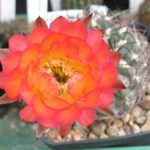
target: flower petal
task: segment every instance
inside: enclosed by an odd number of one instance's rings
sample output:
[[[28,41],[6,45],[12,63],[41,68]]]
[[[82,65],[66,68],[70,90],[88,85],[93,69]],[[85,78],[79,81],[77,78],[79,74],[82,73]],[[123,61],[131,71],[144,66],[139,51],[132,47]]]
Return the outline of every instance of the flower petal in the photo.
[[[0,105],[9,104],[17,101],[19,99],[10,99],[7,94],[2,94],[4,95],[0,96]]]
[[[90,72],[92,76],[93,76],[96,81],[99,80],[99,64],[97,60],[95,59],[97,58],[92,58],[92,59],[88,61],[88,64],[90,68]]]
[[[81,20],[83,24],[84,24],[88,27],[90,25],[93,14],[92,13],[88,15],[84,18],[81,19],[83,20]]]
[[[82,96],[84,96],[84,94],[90,91],[96,86],[96,84],[95,80],[88,74],[89,75],[75,74],[69,79],[68,84],[68,90],[72,97],[76,99],[78,99]]]
[[[97,105],[97,107],[102,109],[106,108],[112,104],[113,100],[113,92],[111,88],[107,88],[107,89],[100,90],[101,94],[100,92],[100,97],[99,101]]]
[[[61,41],[69,37],[60,33],[50,32],[48,36],[41,44],[41,48],[40,49],[41,51],[45,51],[49,50],[52,44],[53,43],[57,41]]]
[[[52,109],[51,109],[44,104],[42,98],[40,98],[40,95],[38,96],[33,97],[32,102],[32,107],[35,112],[36,116],[39,118],[53,118],[57,116],[58,111],[56,111]]]
[[[40,17],[39,17],[35,20],[34,25],[34,29],[37,28],[41,28],[41,27],[45,28],[49,28],[48,27],[44,19]]]
[[[65,18],[61,16],[57,18],[50,24],[50,30],[54,32],[59,32],[61,28],[65,25],[69,23],[69,21]]]
[[[63,125],[59,125],[57,128],[58,133],[63,137],[65,137],[68,133],[69,135],[70,129],[71,131],[71,126],[73,125],[69,124],[61,124]]]
[[[58,125],[58,123],[53,119],[49,117],[38,117],[38,121],[43,127],[50,128],[56,128]]]
[[[7,81],[5,84],[5,90],[8,96],[13,99],[18,98],[20,95],[20,88],[22,79],[22,75],[18,69],[14,69],[13,72],[12,70],[8,76]]]
[[[99,50],[95,53],[97,59],[100,64],[103,64],[109,60],[110,54],[110,52],[107,44],[102,38],[101,43],[101,45],[99,46],[101,46]]]
[[[7,78],[3,71],[1,72],[0,73],[0,88],[4,89],[6,80],[7,80]]]
[[[64,25],[61,29],[60,33],[67,34],[65,35],[77,37],[81,39],[85,40],[87,35],[87,30],[86,26],[82,23],[80,19],[76,20],[75,22],[71,22],[68,24]]]
[[[1,63],[2,63],[2,67],[5,74],[9,73],[10,72],[15,68],[17,67],[21,56],[21,52],[15,52],[12,54],[8,55],[3,59]]]
[[[53,43],[50,49],[52,51],[54,52],[52,53],[61,54],[62,54],[66,56],[77,56],[78,54],[78,48],[76,47],[77,46],[67,40],[64,40],[62,41],[55,42],[54,45]]]
[[[82,96],[83,96],[84,93],[83,92],[84,88],[86,83],[85,84],[84,76],[81,74],[75,74],[70,78],[72,79],[69,79],[68,83],[68,87],[69,95],[70,93],[72,97],[77,99]]]
[[[83,99],[79,100],[77,103],[77,105],[81,108],[92,108],[96,107],[98,102],[100,98],[100,91],[99,90],[95,88],[94,90],[93,88],[93,90],[83,97]]]
[[[78,120],[79,123],[83,125],[87,126],[93,123],[95,119],[96,115],[93,109],[82,109],[80,117]]]
[[[34,95],[34,92],[33,94],[32,89],[29,89],[27,82],[26,78],[25,80],[24,78],[21,84],[20,94],[22,99],[28,104],[30,103]]]
[[[111,86],[116,82],[118,74],[117,68],[116,67],[113,63],[109,62],[105,64],[104,64],[101,69],[100,82],[99,86],[102,88],[106,88]]]
[[[13,36],[9,39],[9,48],[10,52],[23,51],[25,50],[28,45],[27,37],[23,35],[19,34],[17,34]]]
[[[117,64],[115,65],[119,64],[121,58],[121,54],[120,53],[115,51],[111,51],[110,54],[110,59],[113,63],[114,61],[114,64]]]
[[[101,45],[102,33],[101,31],[96,29],[92,29],[92,30],[88,32],[87,40],[88,44],[92,47],[93,51],[96,52],[100,50],[101,49]]]
[[[20,61],[19,62],[19,66],[21,71],[25,71],[25,70],[31,61],[33,61],[37,58],[39,53],[38,48],[39,50],[39,45],[37,44],[33,44],[35,45],[32,45],[26,49],[21,57]]]
[[[80,112],[75,105],[73,105],[67,109],[62,110],[58,113],[57,118],[58,122],[63,123],[72,123],[73,122],[79,117],[80,113]]]
[[[93,58],[93,54],[90,46],[84,41],[78,38],[72,37],[73,38],[69,38],[69,42],[70,41],[78,47],[79,53],[79,58],[83,59],[84,60],[89,60],[92,56]]]
[[[8,51],[8,49],[0,48],[0,61],[2,61],[8,54],[9,49]]]
[[[43,40],[48,36],[49,32],[49,30],[44,27],[40,27],[42,28],[37,28],[33,29],[33,30],[28,37],[28,40],[29,44],[37,44],[42,43]]]
[[[118,90],[122,90],[126,88],[124,84],[123,85],[123,81],[122,83],[119,79],[117,80],[116,81],[112,86],[113,90],[117,91]]]
[[[36,116],[31,106],[29,105],[26,106],[22,109],[21,110],[19,113],[19,117],[23,120],[27,122],[35,122],[36,120]]]
[[[57,97],[52,97],[54,98],[44,99],[43,98],[43,102],[46,106],[56,110],[64,109],[70,106],[69,103],[68,103],[62,99]]]

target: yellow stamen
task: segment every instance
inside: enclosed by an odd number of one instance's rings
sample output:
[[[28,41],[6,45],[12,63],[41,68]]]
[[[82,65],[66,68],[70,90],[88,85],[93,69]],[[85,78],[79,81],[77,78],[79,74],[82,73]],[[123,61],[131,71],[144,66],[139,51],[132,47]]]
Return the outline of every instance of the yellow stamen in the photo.
[[[84,73],[88,70],[87,69],[84,64],[77,60],[71,59],[61,55],[50,54],[41,60],[41,68],[49,74],[50,74],[57,80],[58,84],[58,96],[62,97],[63,98],[67,98],[68,100],[68,101],[72,102],[74,101],[69,94],[68,89],[68,81],[71,77],[73,74]]]

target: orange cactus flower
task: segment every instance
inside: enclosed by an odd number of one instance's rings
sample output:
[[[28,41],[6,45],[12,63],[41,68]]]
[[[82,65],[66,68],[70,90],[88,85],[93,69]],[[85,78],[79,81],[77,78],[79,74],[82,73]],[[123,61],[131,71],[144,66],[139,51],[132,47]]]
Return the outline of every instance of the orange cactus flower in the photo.
[[[25,102],[25,107],[21,110],[19,114],[22,119],[28,122],[39,122],[42,126],[51,128],[66,124],[71,124],[76,121],[83,125],[90,125],[94,121],[96,116],[95,111],[97,109],[101,109],[106,108],[112,104],[113,100],[113,89],[123,86],[118,79],[118,72],[116,67],[120,60],[120,54],[114,51],[109,49],[108,45],[104,39],[103,39],[101,31],[96,29],[89,29],[81,19],[77,19],[76,21],[72,22],[63,17],[59,17],[54,20],[49,27],[48,27],[43,19],[39,17],[35,22],[34,28],[28,36],[17,34],[13,36],[9,39],[9,53],[1,62],[4,70],[0,74],[0,87],[5,90],[9,98],[16,100],[21,99]]]

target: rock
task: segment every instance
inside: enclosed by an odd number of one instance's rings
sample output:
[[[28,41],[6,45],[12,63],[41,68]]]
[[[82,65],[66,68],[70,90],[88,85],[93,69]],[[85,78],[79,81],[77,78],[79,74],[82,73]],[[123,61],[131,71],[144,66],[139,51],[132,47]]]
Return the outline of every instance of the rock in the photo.
[[[75,132],[74,133],[72,136],[75,142],[76,141],[80,141],[81,140],[81,136],[83,135],[79,134],[81,133]]]
[[[98,136],[99,136],[104,133],[106,128],[106,124],[103,122],[99,123],[97,123],[93,125],[91,129],[93,133],[97,135]]]
[[[63,139],[58,133],[57,136],[57,140],[60,141]]]
[[[150,93],[150,83],[149,81],[146,88],[146,91],[149,95]]]
[[[131,133],[131,126],[130,126],[126,124],[126,126],[125,124],[123,128],[126,133],[129,134]]]
[[[134,124],[133,120],[132,119],[131,121],[130,119],[129,124],[132,128]]]
[[[65,139],[66,141],[70,141],[72,138],[72,136],[71,131],[70,133],[66,135]]]
[[[52,140],[57,139],[58,139],[58,132],[54,129],[49,129],[48,134],[48,138]]]
[[[148,111],[146,117],[146,121],[142,127],[141,126],[141,131],[144,131],[142,132],[146,131],[150,131],[150,111]]]
[[[98,136],[92,132],[91,132],[88,137],[90,138],[88,139],[98,139]]]
[[[113,123],[115,125],[119,128],[121,128],[123,126],[123,122],[121,120],[117,119],[115,119]]]
[[[126,114],[124,118],[122,119],[125,124],[127,124],[129,122],[130,118],[130,114]]]
[[[139,117],[135,119],[135,123],[139,124],[140,125],[144,124],[146,120],[146,117],[144,116],[140,116],[142,117]]]
[[[138,106],[137,106],[133,108],[131,112],[131,114],[133,117],[134,118],[140,117],[144,115],[144,112],[142,108]]]
[[[139,133],[141,131],[140,127],[136,124],[135,123],[132,127],[133,131],[133,133]]]
[[[127,134],[126,133],[122,128],[121,130],[119,130],[118,134],[119,136],[123,136]]]
[[[108,138],[109,136],[107,134],[103,133],[100,137],[101,138]]]
[[[144,96],[143,100],[140,105],[142,108],[147,110],[150,109],[150,95],[145,95],[147,96]]]
[[[110,136],[117,136],[119,131],[119,129],[116,125],[112,125],[111,127],[110,125],[106,131],[106,133]]]

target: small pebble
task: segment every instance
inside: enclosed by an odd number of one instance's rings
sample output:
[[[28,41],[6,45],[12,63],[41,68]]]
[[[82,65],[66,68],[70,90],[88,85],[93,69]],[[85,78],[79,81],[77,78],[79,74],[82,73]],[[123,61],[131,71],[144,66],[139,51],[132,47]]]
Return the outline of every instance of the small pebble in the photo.
[[[126,133],[122,128],[121,130],[119,130],[118,134],[119,136],[123,136],[127,134]]]
[[[123,126],[123,122],[121,120],[117,119],[115,119],[113,123],[114,124],[119,128],[121,128]]]
[[[130,126],[126,124],[125,126],[124,124],[124,128],[123,128],[126,133],[129,134],[131,133],[131,126]]]
[[[150,93],[150,82],[149,82],[146,88],[146,91],[149,95]]]
[[[106,131],[106,133],[110,136],[117,136],[119,131],[118,127],[116,125],[112,125],[111,127],[110,125]]]
[[[88,137],[90,138],[88,139],[97,139],[99,137],[97,135],[92,132],[91,132]]]
[[[108,138],[109,136],[107,134],[103,133],[100,137],[101,138]]]
[[[132,127],[134,124],[133,120],[130,120],[129,123],[130,126]]]
[[[62,138],[58,133],[56,138],[59,142],[60,140],[61,142]]]
[[[147,96],[144,96],[143,100],[140,105],[142,108],[147,110],[150,109],[150,95],[145,95]]]
[[[143,116],[144,114],[144,112],[142,108],[138,106],[137,106],[133,108],[131,112],[131,115],[136,118],[139,117]]]
[[[147,118],[145,123],[144,124],[141,128],[142,131],[150,131],[150,111],[148,111],[146,117]]]
[[[69,135],[68,133],[66,137],[65,137],[67,141],[71,140],[72,138],[72,134],[70,132]]]
[[[81,134],[76,132],[73,134],[73,137],[74,141],[80,141],[81,139]]]
[[[129,122],[130,118],[130,114],[126,114],[124,118],[122,119],[125,124]]]
[[[103,122],[99,123],[98,125],[98,123],[93,125],[92,128],[92,132],[97,135],[99,136],[104,133],[106,128],[106,124]]]
[[[141,131],[140,127],[136,124],[134,124],[133,127],[133,133],[139,133]]]
[[[135,119],[135,123],[139,124],[140,125],[144,124],[146,120],[146,117],[145,116],[141,116],[141,117]]]
[[[52,129],[51,128],[48,132],[48,137],[51,139],[57,139],[58,138],[58,134],[56,130]]]

